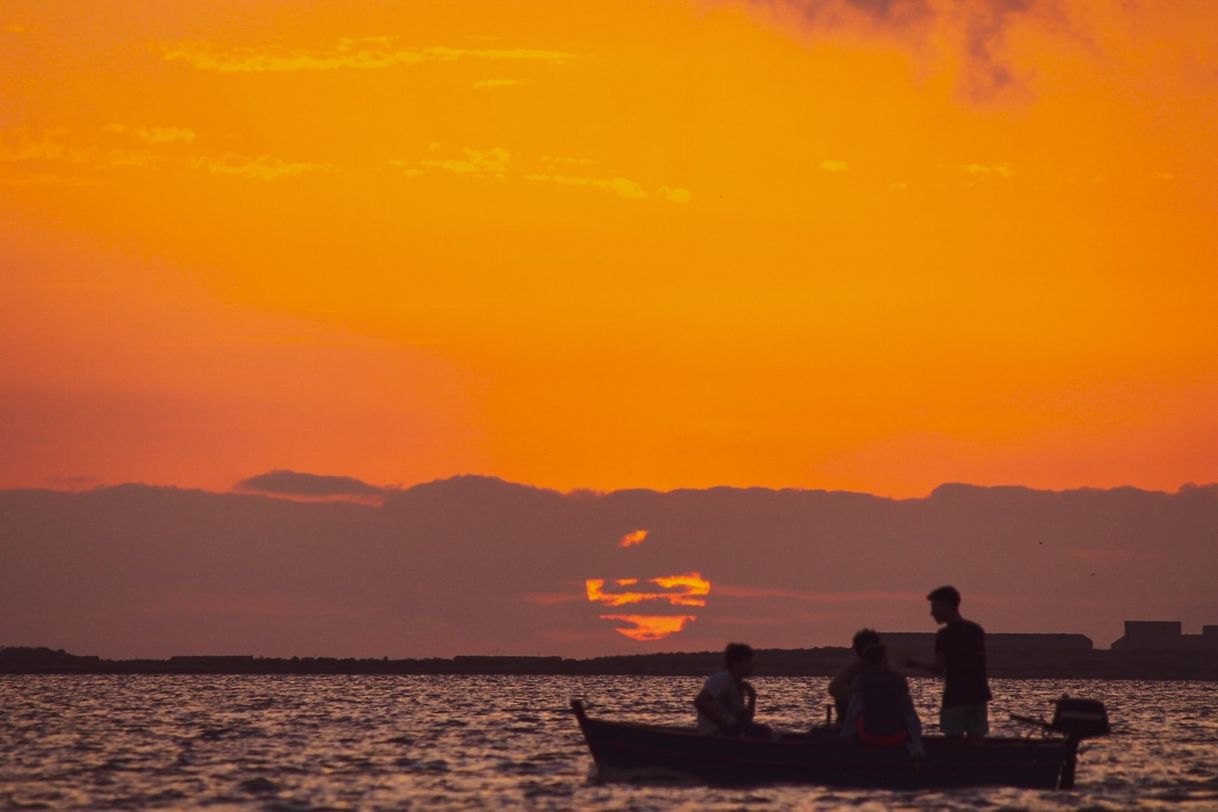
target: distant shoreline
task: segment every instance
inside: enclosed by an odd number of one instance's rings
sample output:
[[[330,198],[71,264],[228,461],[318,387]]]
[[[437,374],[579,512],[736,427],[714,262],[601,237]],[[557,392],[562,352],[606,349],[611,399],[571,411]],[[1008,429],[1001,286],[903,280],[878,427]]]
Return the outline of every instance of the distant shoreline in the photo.
[[[721,652],[639,654],[576,659],[553,656],[459,656],[452,658],[397,659],[306,657],[278,658],[247,655],[219,656],[178,656],[165,659],[135,659],[113,660],[36,647],[0,647],[0,674],[229,675],[569,675],[703,676],[721,667]],[[989,674],[993,678],[1040,679],[1095,679],[1188,681],[1218,681],[1218,652],[1093,650],[1076,652],[1043,651],[991,652]],[[757,676],[830,677],[851,661],[853,654],[848,648],[828,647],[807,649],[759,649]]]

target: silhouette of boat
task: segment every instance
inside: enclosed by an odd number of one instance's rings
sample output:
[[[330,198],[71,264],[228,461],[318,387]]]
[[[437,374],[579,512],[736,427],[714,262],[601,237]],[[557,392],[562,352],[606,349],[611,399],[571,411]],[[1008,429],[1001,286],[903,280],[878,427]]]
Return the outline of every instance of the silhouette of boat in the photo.
[[[801,734],[785,733],[772,740],[702,736],[691,729],[604,720],[588,717],[581,699],[571,704],[602,780],[683,777],[713,784],[808,783],[831,786],[902,789],[991,786],[1045,789],[1072,788],[1080,740],[1109,733],[1104,705],[1096,701],[1062,698],[1051,723],[1017,717],[1042,728],[1041,738],[992,737],[975,746],[937,736],[924,736],[925,757],[916,761],[904,747],[869,747],[842,740],[833,727]]]

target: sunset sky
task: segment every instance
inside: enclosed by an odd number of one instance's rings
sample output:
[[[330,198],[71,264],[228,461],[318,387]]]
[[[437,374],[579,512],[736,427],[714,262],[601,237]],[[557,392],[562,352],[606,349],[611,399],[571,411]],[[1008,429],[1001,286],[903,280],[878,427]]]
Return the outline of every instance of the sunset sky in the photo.
[[[272,468],[351,476],[382,486],[473,472],[556,489],[727,485],[843,489],[897,496],[925,495],[942,482],[1167,489],[1218,479],[1218,6],[1209,0],[704,0],[505,2],[4,2],[0,13],[0,487],[76,488],[129,481],[220,489]]]

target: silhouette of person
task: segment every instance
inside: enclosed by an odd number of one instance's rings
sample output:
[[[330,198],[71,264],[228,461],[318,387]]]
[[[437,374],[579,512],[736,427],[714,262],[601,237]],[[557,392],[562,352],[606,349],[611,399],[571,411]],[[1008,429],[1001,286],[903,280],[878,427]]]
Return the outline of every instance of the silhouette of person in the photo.
[[[889,666],[885,646],[879,641],[866,645],[860,656],[861,664],[854,681],[850,704],[842,722],[842,736],[865,745],[876,746],[892,746],[905,745],[911,754],[920,757],[924,752],[921,735],[922,727],[911,697],[906,679]]]
[[[769,737],[771,733],[769,727],[753,723],[756,705],[756,692],[752,685],[744,679],[754,671],[753,649],[745,643],[729,643],[724,651],[725,669],[709,677],[693,702],[697,710],[697,729],[699,734],[758,737]]]
[[[829,683],[828,692],[834,700],[836,721],[840,725],[844,719],[854,691],[855,681],[861,668],[863,652],[867,647],[881,642],[880,635],[872,629],[866,628],[857,631],[852,640],[852,648],[856,654],[856,659],[840,671]]]
[[[962,617],[959,611],[961,595],[953,586],[942,586],[928,594],[933,619],[944,627],[936,633],[933,662],[925,663],[911,658],[906,660],[906,666],[927,670],[944,676],[944,689],[940,718],[940,727],[944,735],[951,737],[967,736],[970,743],[980,743],[988,731],[988,702],[992,699],[986,672],[985,633],[981,626]]]

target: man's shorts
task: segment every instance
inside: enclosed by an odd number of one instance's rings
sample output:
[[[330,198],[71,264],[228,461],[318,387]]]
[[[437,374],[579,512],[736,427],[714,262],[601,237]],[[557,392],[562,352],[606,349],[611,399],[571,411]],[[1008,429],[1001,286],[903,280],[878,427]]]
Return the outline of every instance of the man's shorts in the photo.
[[[979,702],[974,703],[941,708],[940,714],[940,728],[942,733],[947,736],[961,736],[966,734],[971,737],[983,737],[989,732],[988,717],[988,702]]]

